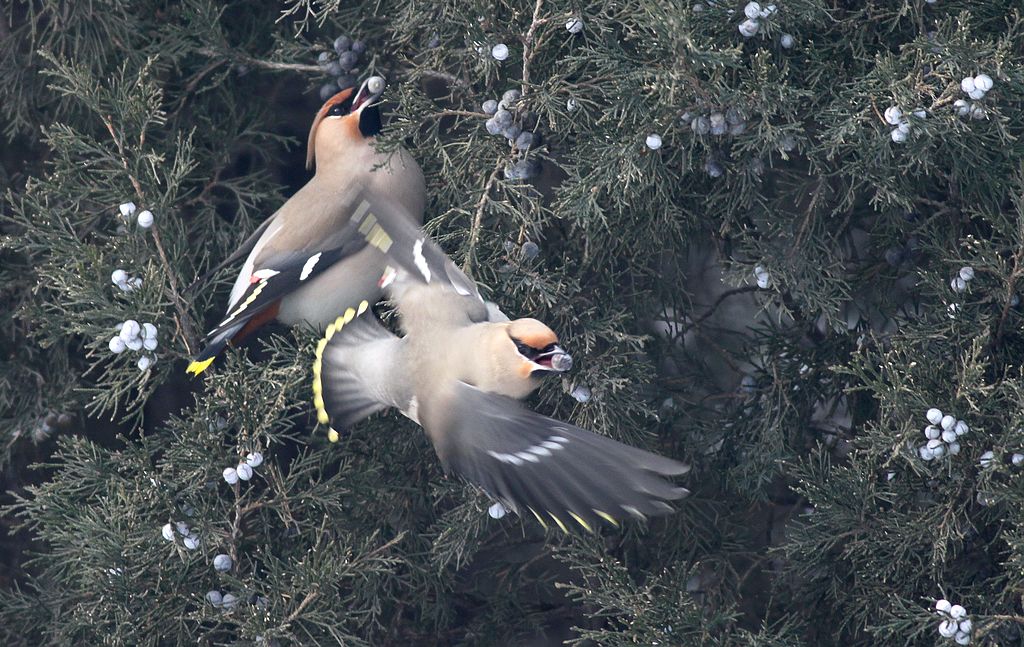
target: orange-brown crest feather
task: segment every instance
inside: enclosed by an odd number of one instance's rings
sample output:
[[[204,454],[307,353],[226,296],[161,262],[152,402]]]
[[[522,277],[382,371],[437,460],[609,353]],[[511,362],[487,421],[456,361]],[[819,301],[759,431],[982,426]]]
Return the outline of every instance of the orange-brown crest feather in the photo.
[[[320,124],[332,106],[345,101],[349,98],[354,90],[354,88],[349,88],[339,92],[326,101],[316,114],[310,130],[307,146],[307,153],[306,168],[312,170],[315,158],[315,143],[317,130]]]
[[[538,320],[529,318],[524,318],[511,322],[509,330],[510,334],[521,342],[535,349],[541,349],[558,342],[557,335],[547,326]]]

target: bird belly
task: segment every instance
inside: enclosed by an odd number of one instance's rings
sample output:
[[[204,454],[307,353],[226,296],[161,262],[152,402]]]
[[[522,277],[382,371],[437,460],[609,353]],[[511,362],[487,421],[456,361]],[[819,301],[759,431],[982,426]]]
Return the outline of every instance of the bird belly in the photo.
[[[321,274],[312,277],[307,285],[300,287],[282,299],[277,320],[287,325],[305,323],[323,328],[350,307],[357,307],[361,301],[366,300],[373,304],[380,298],[379,280],[384,270],[384,259],[376,250],[364,249],[356,254],[330,267]]]

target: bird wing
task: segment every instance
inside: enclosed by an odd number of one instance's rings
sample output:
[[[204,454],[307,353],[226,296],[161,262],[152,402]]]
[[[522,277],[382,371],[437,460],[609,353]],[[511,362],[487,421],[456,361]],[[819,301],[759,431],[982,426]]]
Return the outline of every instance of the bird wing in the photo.
[[[209,279],[222,269],[244,258],[253,250],[260,239],[280,212],[276,212],[269,217],[239,245],[231,255],[198,277],[186,288],[186,293],[206,284]]]
[[[642,517],[669,513],[674,509],[665,502],[681,498],[689,492],[663,478],[688,473],[688,465],[628,445],[526,409],[517,400],[484,391],[459,381],[438,399],[421,398],[420,419],[446,469],[457,473],[515,511],[525,507],[545,526],[552,521],[565,531],[570,518],[589,531],[600,517],[612,523],[624,516]]]
[[[249,324],[259,324],[276,314],[275,310],[281,298],[300,288],[332,266],[370,245],[384,253],[387,248],[387,236],[378,228],[361,231],[361,227],[372,213],[387,213],[397,221],[402,218],[395,206],[386,200],[375,199],[372,203],[363,191],[342,206],[347,217],[337,217],[334,222],[347,221],[344,226],[315,235],[305,232],[304,244],[294,247],[275,240],[276,245],[267,245],[254,261],[249,283],[222,321],[204,337],[204,348],[188,367],[188,372],[199,375],[225,346]]]

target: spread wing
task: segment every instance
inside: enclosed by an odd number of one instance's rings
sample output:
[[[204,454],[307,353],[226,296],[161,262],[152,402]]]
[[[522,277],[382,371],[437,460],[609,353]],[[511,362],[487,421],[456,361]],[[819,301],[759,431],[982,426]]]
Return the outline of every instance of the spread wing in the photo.
[[[444,466],[481,488],[513,510],[527,509],[544,525],[553,522],[566,532],[566,524],[574,520],[589,531],[600,518],[612,523],[625,516],[641,517],[670,513],[674,509],[666,502],[684,497],[689,491],[670,482],[664,477],[682,475],[690,470],[687,465],[616,441],[528,410],[514,399],[482,391],[459,381],[442,399],[442,405],[427,410],[421,405],[420,418]]]

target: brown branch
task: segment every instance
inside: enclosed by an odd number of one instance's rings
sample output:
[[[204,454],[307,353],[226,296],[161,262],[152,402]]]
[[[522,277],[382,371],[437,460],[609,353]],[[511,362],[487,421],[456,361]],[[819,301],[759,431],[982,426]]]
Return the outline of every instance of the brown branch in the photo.
[[[547,22],[547,19],[541,19],[540,16],[543,0],[536,0],[530,26],[523,40],[524,49],[523,53],[522,76],[522,93],[526,94],[529,83],[529,66],[534,54],[535,36],[537,27]]]
[[[490,193],[498,179],[499,173],[505,160],[500,159],[491,173],[483,189],[474,214],[474,218],[471,227],[466,258],[462,270],[471,276],[476,243],[477,244],[482,223],[482,217]]]
[[[222,57],[226,59],[240,61],[252,66],[277,71],[290,71],[320,73],[324,73],[323,69],[318,65],[276,62],[253,58],[242,54],[233,53],[229,55],[211,48],[204,47],[197,50],[199,54],[211,57]]]

